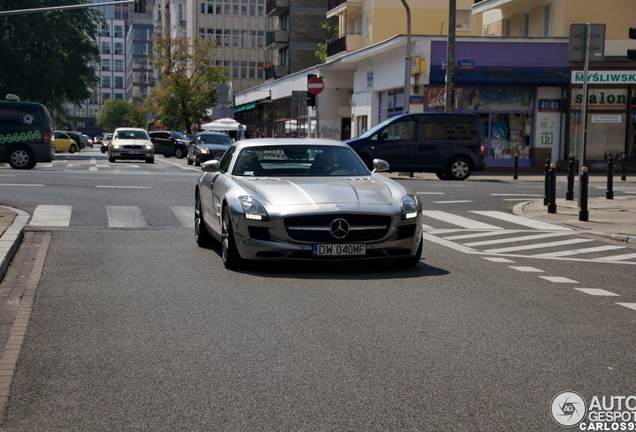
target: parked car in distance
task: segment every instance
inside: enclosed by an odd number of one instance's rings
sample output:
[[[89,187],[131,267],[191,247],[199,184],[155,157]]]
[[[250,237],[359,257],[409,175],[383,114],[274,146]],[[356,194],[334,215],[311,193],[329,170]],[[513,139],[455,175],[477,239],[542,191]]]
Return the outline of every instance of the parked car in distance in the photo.
[[[108,147],[109,162],[114,162],[118,159],[143,159],[147,163],[154,163],[154,146],[148,134],[144,129],[138,128],[117,128],[115,131]]]
[[[445,180],[466,180],[473,171],[483,171],[486,166],[484,162],[485,142],[479,117],[473,114],[445,113],[416,113],[393,117],[369,130],[357,138],[346,141],[360,156],[370,168],[373,159],[378,158],[388,161],[392,171],[409,172],[432,172],[437,174],[438,178]]]
[[[64,131],[67,135],[73,139],[78,145],[80,150],[81,149],[85,148],[87,144],[86,143],[82,134],[78,132],[74,131]]]
[[[93,142],[92,138],[88,135],[86,134],[82,134],[82,137],[83,135],[87,147],[93,147]]]
[[[187,165],[192,165],[193,163],[197,166],[206,161],[214,159],[221,159],[221,158],[227,149],[233,142],[231,138],[226,134],[219,132],[201,132],[196,134],[188,149],[187,160]]]
[[[7,95],[6,100],[0,100],[0,163],[8,162],[13,169],[31,169],[39,162],[50,162],[55,159],[54,145],[52,141],[53,133],[53,122],[47,109],[41,103],[23,102],[16,95]]]
[[[102,153],[106,153],[108,151],[108,147],[112,138],[113,134],[114,133],[105,133],[102,138],[102,142],[100,148]]]
[[[155,147],[155,153],[163,155],[168,158],[174,156],[180,159],[186,157],[188,150],[188,146],[190,143],[190,139],[180,132],[176,131],[152,131],[148,133]]]
[[[322,139],[283,138],[242,140],[231,145],[221,159],[205,162],[195,190],[195,238],[198,245],[203,247],[220,243],[223,262],[228,269],[240,267],[245,260],[278,261],[288,260],[313,261],[391,260],[407,265],[418,265],[422,252],[422,206],[419,197],[404,186],[383,175],[372,173],[350,147],[339,141]],[[390,168],[384,160],[373,160],[374,171],[385,171]]]
[[[75,140],[71,137],[64,131],[53,131],[53,142],[56,152],[65,152],[74,153],[79,151],[79,146]]]

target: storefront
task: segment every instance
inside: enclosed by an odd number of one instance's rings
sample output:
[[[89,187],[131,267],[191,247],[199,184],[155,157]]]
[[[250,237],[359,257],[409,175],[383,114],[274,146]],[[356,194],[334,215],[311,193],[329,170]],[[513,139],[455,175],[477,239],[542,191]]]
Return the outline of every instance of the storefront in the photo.
[[[609,155],[615,162],[622,161],[624,154],[628,161],[633,164],[636,158],[635,147],[636,98],[636,71],[630,70],[596,70],[590,72],[588,79],[586,117],[586,129],[585,144],[583,144],[583,127],[582,120],[583,98],[582,71],[572,71],[572,80],[573,84],[568,95],[569,104],[568,115],[568,134],[566,152],[580,158],[582,146],[585,150],[584,165],[591,169],[606,169]]]

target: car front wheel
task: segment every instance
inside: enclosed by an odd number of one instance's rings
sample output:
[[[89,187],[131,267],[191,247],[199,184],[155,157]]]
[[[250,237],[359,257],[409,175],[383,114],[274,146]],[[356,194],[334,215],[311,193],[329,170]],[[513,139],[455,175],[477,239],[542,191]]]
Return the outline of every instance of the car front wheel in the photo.
[[[145,161],[147,163],[154,164],[155,160],[154,162],[154,157],[149,157],[151,158],[146,158]]]
[[[471,168],[469,163],[466,159],[462,158],[458,158],[451,161],[448,169],[447,174],[448,179],[461,181],[466,180],[470,176],[471,172]]]
[[[176,158],[181,159],[183,158],[185,154],[183,149],[179,147],[175,149],[175,156]]]
[[[236,245],[228,207],[226,206],[223,211],[222,226],[222,257],[225,268],[230,269],[235,269],[240,268],[242,261]]]

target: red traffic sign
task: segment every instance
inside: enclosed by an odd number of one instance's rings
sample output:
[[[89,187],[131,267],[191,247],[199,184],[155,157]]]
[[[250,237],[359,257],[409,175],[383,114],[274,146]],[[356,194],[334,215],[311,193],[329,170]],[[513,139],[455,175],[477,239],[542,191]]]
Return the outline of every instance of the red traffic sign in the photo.
[[[323,91],[324,87],[324,83],[322,79],[318,77],[311,77],[307,82],[307,91],[311,93],[312,94],[317,95],[321,93]]]

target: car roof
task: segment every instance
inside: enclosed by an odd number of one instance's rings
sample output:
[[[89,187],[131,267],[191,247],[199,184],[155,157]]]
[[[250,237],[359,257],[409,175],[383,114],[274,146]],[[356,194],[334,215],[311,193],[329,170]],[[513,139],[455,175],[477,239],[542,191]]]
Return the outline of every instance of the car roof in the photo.
[[[238,149],[245,147],[261,146],[282,145],[286,146],[289,145],[324,145],[351,148],[345,143],[337,140],[318,138],[257,138],[255,139],[247,139],[236,142],[235,145]]]
[[[146,130],[142,128],[128,127],[119,127],[115,129],[115,133],[116,132],[119,130],[129,130],[138,131],[142,131],[146,132]]]

